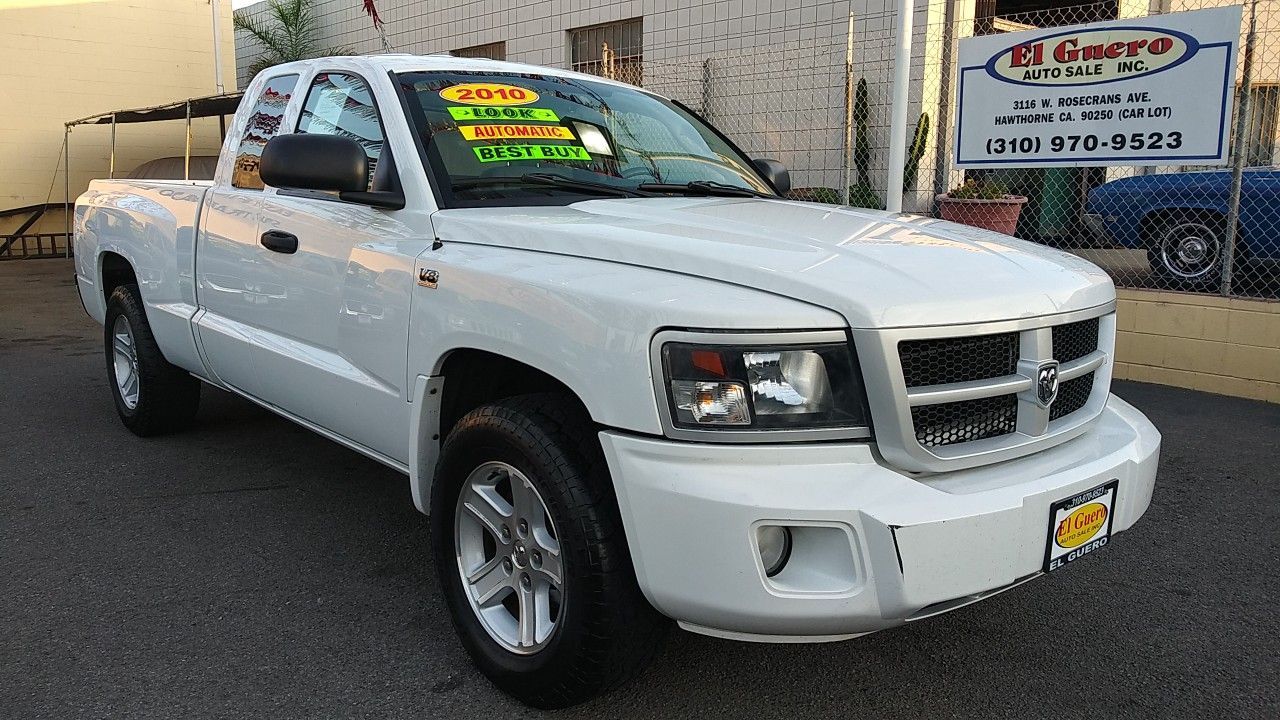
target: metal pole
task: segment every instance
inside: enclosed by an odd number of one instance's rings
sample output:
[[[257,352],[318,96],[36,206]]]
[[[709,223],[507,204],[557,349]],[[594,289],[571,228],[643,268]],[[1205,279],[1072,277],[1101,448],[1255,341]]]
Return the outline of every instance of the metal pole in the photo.
[[[214,84],[218,89],[218,95],[224,94],[228,90],[223,84],[223,17],[221,0],[209,0],[209,5],[214,11]]]
[[[889,132],[890,137],[886,194],[886,208],[889,212],[900,213],[902,209],[906,148],[906,131],[914,4],[913,0],[898,0],[898,32],[894,63],[893,99]]]
[[[190,99],[186,104],[186,134],[185,145],[184,168],[184,180],[189,180],[190,161],[192,140]]]
[[[1225,297],[1232,294],[1235,248],[1247,144],[1248,117],[1250,112],[1251,79],[1256,32],[1257,0],[1251,2],[1250,25],[1245,44],[1240,92],[1232,152],[1232,173],[1228,205],[1227,224],[1224,235],[1222,282],[1221,292]]]
[[[110,149],[109,172],[109,179],[114,179],[114,172],[116,156],[116,136],[117,131],[116,114],[112,112],[111,121],[111,134]]]
[[[214,11],[214,84],[218,89],[218,95],[224,94],[228,90],[223,84],[223,17],[221,0],[209,0],[209,5]]]
[[[702,106],[700,111],[704,118],[711,119],[711,93],[710,86],[712,67],[712,57],[706,57],[702,64],[702,85],[701,90]]]
[[[213,51],[216,92],[222,95],[225,91],[223,76],[221,49],[220,12],[221,0],[210,0],[212,11]]]
[[[842,204],[849,205],[850,201],[850,188],[852,181],[853,125],[854,84],[853,59],[855,16],[851,11],[848,18],[846,57],[845,69],[846,73],[845,93],[844,144],[844,180],[842,194]]]
[[[938,120],[935,126],[935,137],[933,195],[948,192],[952,160],[951,119],[952,92],[956,85],[956,66],[955,57],[960,23],[956,19],[957,8],[955,3],[948,1],[945,5],[944,23],[945,33],[941,53],[942,76],[937,107]]]
[[[64,213],[66,240],[65,256],[69,258],[72,252],[72,219],[70,199],[70,186],[69,141],[70,125],[64,125],[64,143],[63,147],[64,171]]]

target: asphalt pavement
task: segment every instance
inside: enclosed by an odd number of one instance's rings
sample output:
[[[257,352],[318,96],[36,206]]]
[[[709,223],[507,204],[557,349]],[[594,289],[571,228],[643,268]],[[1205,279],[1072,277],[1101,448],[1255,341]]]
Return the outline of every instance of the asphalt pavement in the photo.
[[[81,312],[66,261],[0,262],[0,676],[0,718],[525,717],[543,715],[506,698],[473,669],[450,628],[427,549],[429,522],[413,509],[406,478],[237,398],[206,388],[198,428],[165,438],[138,440],[117,421],[106,384],[100,329]],[[852,641],[826,645],[752,646],[672,631],[656,662],[634,684],[594,702],[555,714],[563,718],[796,717],[887,718],[1280,718],[1280,476],[1280,406],[1124,381],[1115,392],[1147,412],[1164,434],[1162,465],[1152,506],[1140,523],[1105,549],[1046,577],[953,613]]]

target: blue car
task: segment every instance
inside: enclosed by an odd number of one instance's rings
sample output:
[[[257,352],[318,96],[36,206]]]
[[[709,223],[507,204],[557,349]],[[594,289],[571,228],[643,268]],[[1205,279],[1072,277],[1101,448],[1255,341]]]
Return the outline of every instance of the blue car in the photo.
[[[1202,287],[1216,284],[1221,276],[1231,172],[1219,171],[1142,175],[1112,181],[1090,190],[1084,220],[1093,230],[1119,246],[1146,250],[1153,270],[1171,284]],[[1235,258],[1239,263],[1280,261],[1280,168],[1246,170],[1244,174]]]

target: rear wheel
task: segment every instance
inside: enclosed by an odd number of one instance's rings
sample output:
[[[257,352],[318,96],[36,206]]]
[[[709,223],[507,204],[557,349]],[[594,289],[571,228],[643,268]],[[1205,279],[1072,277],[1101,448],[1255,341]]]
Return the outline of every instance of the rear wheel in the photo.
[[[1225,221],[1216,214],[1187,211],[1179,214],[1166,216],[1155,224],[1148,249],[1148,259],[1154,271],[1166,280],[1176,285],[1195,287],[1213,286],[1219,281],[1222,268],[1222,252],[1225,234]]]
[[[550,394],[512,398],[473,410],[459,421],[445,442],[432,491],[431,532],[438,576],[459,638],[479,669],[497,686],[523,702],[541,708],[567,707],[594,697],[637,674],[658,647],[666,622],[647,604],[636,583],[605,464],[593,425],[569,398]]]
[[[129,284],[117,287],[108,299],[104,330],[104,342],[108,376],[117,412],[125,426],[140,437],[166,433],[189,426],[199,407],[199,381],[183,370],[169,363],[163,356],[150,329],[136,285]]]

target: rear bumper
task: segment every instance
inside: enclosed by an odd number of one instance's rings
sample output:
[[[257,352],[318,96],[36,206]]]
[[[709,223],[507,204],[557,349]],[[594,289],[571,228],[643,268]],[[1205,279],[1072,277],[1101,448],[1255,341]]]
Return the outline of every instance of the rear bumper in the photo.
[[[905,476],[880,464],[870,444],[724,446],[652,440],[611,432],[601,433],[640,587],[655,607],[691,630],[740,639],[779,641],[821,641],[867,633],[963,606],[1037,575],[1042,569],[1048,540],[1049,506],[1056,501],[1114,479],[1120,479],[1112,533],[1129,529],[1148,508],[1156,474],[1160,434],[1141,413],[1113,395],[1097,423],[1081,437],[1033,455],[990,466],[918,478]],[[754,539],[760,523],[792,526],[795,540],[791,560],[775,578],[766,578]]]

